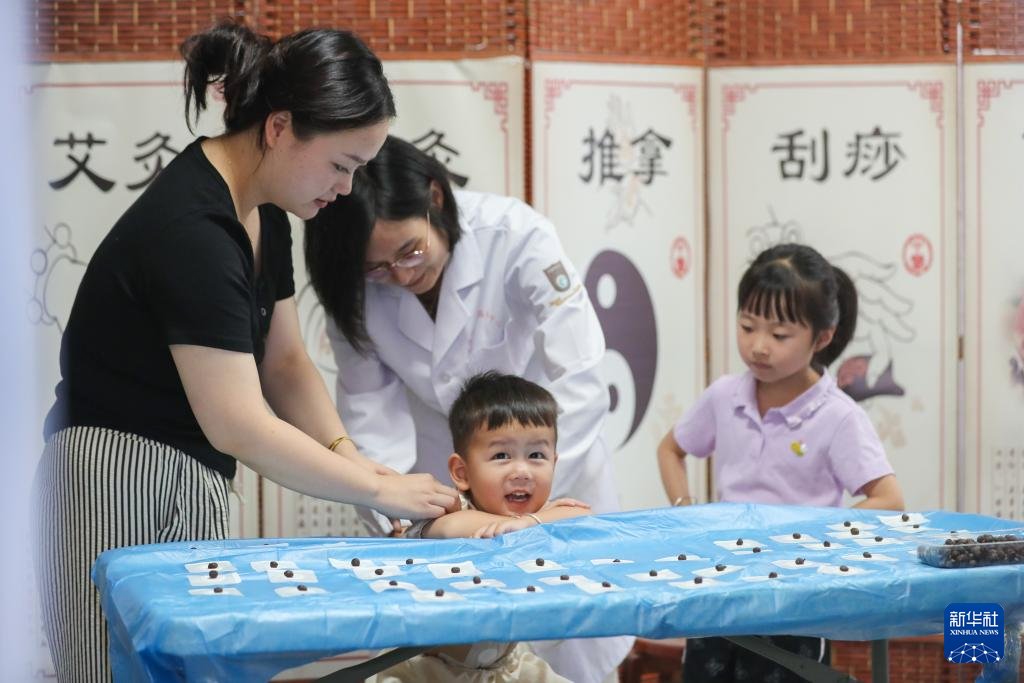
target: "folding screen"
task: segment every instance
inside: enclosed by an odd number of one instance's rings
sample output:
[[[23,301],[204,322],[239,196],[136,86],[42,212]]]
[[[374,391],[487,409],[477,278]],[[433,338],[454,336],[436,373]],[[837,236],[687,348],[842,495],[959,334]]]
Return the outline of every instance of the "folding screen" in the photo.
[[[965,450],[964,485],[965,509],[1013,519],[1024,519],[1024,307],[1024,224],[1024,63],[977,63],[964,65],[965,269],[964,303]]]
[[[567,253],[581,273],[604,330],[608,350],[603,369],[609,386],[611,409],[604,435],[611,450],[621,499],[625,509],[665,505],[655,455],[658,442],[699,392],[704,380],[704,299],[702,79],[701,68],[686,66],[608,65],[540,61],[533,64],[532,188],[535,207],[554,221]],[[700,493],[699,477],[694,487]]]
[[[735,346],[735,289],[744,270],[761,250],[782,242],[807,242],[850,275],[859,290],[860,312],[855,339],[831,369],[837,380],[869,413],[900,479],[910,510],[955,506],[956,398],[956,227],[955,66],[946,65],[731,68],[712,68],[709,73],[709,231],[711,252],[708,302],[712,376],[744,370]]]

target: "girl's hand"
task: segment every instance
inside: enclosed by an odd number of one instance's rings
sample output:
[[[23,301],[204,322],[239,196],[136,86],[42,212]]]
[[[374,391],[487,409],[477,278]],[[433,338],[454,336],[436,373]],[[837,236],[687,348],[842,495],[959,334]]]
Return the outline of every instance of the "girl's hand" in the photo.
[[[553,500],[543,507],[542,509],[549,509],[559,507],[572,507],[590,509],[590,505],[584,502],[571,498],[566,497]]]
[[[493,522],[478,529],[472,534],[472,538],[493,538],[503,534],[528,528],[537,525],[537,521],[530,517],[525,516],[517,518],[509,518],[505,520]]]
[[[431,519],[439,517],[458,502],[458,494],[454,488],[440,484],[432,475],[424,473],[398,475],[400,474],[378,475],[377,490],[370,506],[391,518],[424,519]]]

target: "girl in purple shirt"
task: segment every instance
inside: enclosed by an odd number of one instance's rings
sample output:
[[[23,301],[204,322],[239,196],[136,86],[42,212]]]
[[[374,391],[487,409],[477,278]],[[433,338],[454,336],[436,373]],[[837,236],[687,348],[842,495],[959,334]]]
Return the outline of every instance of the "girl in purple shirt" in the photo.
[[[877,434],[864,410],[838,388],[826,368],[840,355],[853,336],[857,315],[857,292],[850,278],[807,245],[781,244],[762,252],[743,275],[738,290],[737,346],[749,371],[715,381],[658,445],[658,461],[664,488],[674,505],[691,503],[684,461],[686,454],[705,458],[713,452],[717,499],[724,502],[840,506],[844,491],[866,496],[853,507],[902,510],[903,495]],[[803,679],[773,663],[721,639],[689,639],[684,664],[684,680],[714,682],[740,680],[798,681]],[[827,646],[821,639],[783,636],[771,639],[782,648],[827,661]]]

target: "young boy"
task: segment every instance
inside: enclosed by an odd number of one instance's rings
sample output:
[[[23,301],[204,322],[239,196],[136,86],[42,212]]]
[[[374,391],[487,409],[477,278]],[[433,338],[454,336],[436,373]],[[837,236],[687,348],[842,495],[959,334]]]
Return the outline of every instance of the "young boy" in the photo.
[[[406,537],[423,538],[492,537],[543,523],[590,514],[588,505],[568,498],[548,502],[557,455],[557,403],[548,391],[525,379],[487,371],[468,380],[450,410],[449,421],[455,452],[448,459],[449,473],[462,498],[462,509],[435,519],[416,522],[406,532]],[[520,681],[543,683],[569,683],[522,644],[485,642],[468,645],[437,648],[378,674],[378,683],[410,683],[414,681],[458,681],[468,683],[502,683]]]

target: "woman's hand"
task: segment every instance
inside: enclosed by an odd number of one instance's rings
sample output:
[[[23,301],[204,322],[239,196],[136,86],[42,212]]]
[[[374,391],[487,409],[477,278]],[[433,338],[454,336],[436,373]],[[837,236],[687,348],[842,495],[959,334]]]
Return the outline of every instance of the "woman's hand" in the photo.
[[[369,459],[357,453],[358,457],[353,459],[354,463],[368,469],[376,474],[383,476],[397,475],[400,473],[387,466]]]
[[[374,461],[361,454],[358,450],[351,446],[342,450],[336,451],[339,455],[346,458],[354,464],[377,475],[384,476],[396,476],[400,474],[390,467]],[[403,529],[399,518],[393,517],[388,517],[392,528],[389,537],[399,537],[403,534]]]
[[[339,455],[348,459],[353,463],[367,470],[379,475],[394,475],[398,473],[391,468],[370,459],[365,456],[357,450],[350,440],[347,439],[334,451]]]
[[[539,524],[532,517],[526,516],[515,518],[510,518],[490,523],[476,530],[471,537],[476,538],[493,538],[503,534],[524,529]]]
[[[458,492],[453,488],[439,483],[432,475],[424,473],[415,474],[394,474],[378,475],[377,488],[371,507],[391,518],[424,519],[432,519],[440,516],[458,503]]]
[[[383,476],[392,475],[397,475],[400,473],[395,470],[385,465],[371,461],[368,461],[372,463],[372,469],[375,473]]]
[[[383,476],[396,476],[400,474],[391,468],[379,463],[363,458],[367,462],[371,464],[371,470],[376,474]],[[389,537],[402,537],[405,533],[400,519],[395,517],[388,517],[389,521],[392,527]]]

